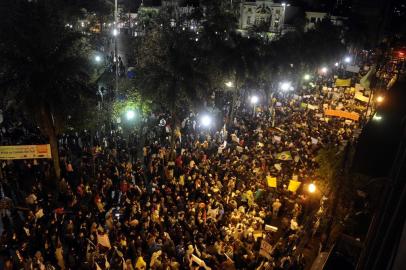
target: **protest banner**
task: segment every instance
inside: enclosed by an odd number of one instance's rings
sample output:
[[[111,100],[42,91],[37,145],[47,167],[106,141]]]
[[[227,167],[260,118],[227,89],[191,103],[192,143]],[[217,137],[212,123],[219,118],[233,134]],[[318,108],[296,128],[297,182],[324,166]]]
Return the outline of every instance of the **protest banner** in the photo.
[[[277,181],[276,177],[266,176],[266,180],[269,187],[271,187],[276,188],[277,186]]]
[[[296,192],[299,187],[301,184],[301,182],[292,180],[290,180],[288,188],[289,191]]]
[[[325,112],[324,110],[326,116],[333,116],[340,117],[357,121],[359,120],[359,114],[354,112],[350,112],[339,110],[326,109]]]
[[[355,99],[363,102],[368,103],[369,99],[369,97],[364,96],[363,93],[359,92],[356,92],[354,98]]]
[[[271,260],[272,247],[267,241],[263,240],[261,242],[260,250],[259,254],[264,257],[270,260]]]
[[[278,153],[276,157],[276,159],[283,160],[285,161],[292,160],[292,156],[290,152],[291,151],[283,151],[285,152]]]
[[[351,79],[339,79],[337,78],[335,82],[335,86],[338,87],[347,87],[351,86]]]
[[[7,160],[28,159],[51,158],[51,153],[50,144],[47,144],[43,145],[20,145],[4,146],[0,146],[0,160]]]

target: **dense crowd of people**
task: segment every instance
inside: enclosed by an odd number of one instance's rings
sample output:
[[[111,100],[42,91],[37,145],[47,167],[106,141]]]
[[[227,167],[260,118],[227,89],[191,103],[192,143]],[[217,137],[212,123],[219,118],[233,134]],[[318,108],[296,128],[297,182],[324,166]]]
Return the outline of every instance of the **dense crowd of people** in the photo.
[[[198,114],[189,113],[175,133],[175,139],[171,140],[171,127],[167,124],[161,125],[164,118],[170,124],[167,114],[158,114],[149,121],[138,137],[128,142],[120,131],[99,132],[95,135],[85,132],[67,135],[60,138],[61,179],[56,182],[49,180],[51,168],[47,160],[2,161],[1,210],[3,230],[0,241],[1,254],[0,269],[304,269],[303,241],[317,232],[324,210],[323,199],[314,201],[304,187],[316,180],[315,173],[318,167],[316,156],[320,148],[343,145],[352,140],[360,122],[324,115],[324,109],[329,108],[358,112],[361,116],[366,104],[354,99],[354,93],[346,89],[322,87],[321,81],[314,87],[309,87],[298,93],[280,93],[254,110],[249,103],[242,102],[233,119],[219,130],[201,126]],[[302,183],[297,190],[288,188],[292,179]],[[267,176],[276,178],[276,187],[268,185]],[[133,144],[141,144],[142,151],[138,154]]]

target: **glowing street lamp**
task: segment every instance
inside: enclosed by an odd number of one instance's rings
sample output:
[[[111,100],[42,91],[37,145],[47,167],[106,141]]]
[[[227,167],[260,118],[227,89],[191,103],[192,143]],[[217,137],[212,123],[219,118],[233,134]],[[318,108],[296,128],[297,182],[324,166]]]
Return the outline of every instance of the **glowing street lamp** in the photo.
[[[382,120],[382,116],[381,116],[376,113],[375,114],[373,117],[373,120],[378,121]]]
[[[256,105],[258,103],[259,99],[259,97],[255,95],[253,96],[251,96],[250,101],[252,104]]]
[[[346,63],[350,63],[352,59],[350,58],[352,57],[346,56],[344,59],[345,64]]]
[[[314,183],[310,183],[308,187],[308,191],[311,193],[314,193],[316,190],[316,185]]]
[[[309,74],[305,74],[303,78],[305,78],[303,79],[307,81],[310,80],[311,76]]]
[[[98,63],[102,62],[100,61],[102,60],[100,55],[96,55],[95,57],[95,61]]]
[[[233,82],[229,81],[225,83],[226,86],[230,88],[233,87]]]
[[[378,96],[376,100],[378,103],[382,103],[384,101],[384,97],[382,96]]]
[[[112,36],[117,36],[118,34],[118,30],[115,28],[114,27],[112,34],[114,35]]]
[[[339,65],[338,61],[337,63],[336,61],[335,66],[338,67]]]
[[[328,69],[327,67],[322,67],[321,70],[322,73],[325,74],[327,73]]]
[[[293,89],[290,82],[282,82],[280,85],[280,89],[283,91],[285,91],[285,92]]]
[[[201,125],[205,127],[209,127],[210,126],[212,122],[212,118],[208,115],[203,115],[201,118]]]
[[[129,110],[126,112],[126,116],[127,120],[132,120],[135,116],[135,111],[133,110]]]

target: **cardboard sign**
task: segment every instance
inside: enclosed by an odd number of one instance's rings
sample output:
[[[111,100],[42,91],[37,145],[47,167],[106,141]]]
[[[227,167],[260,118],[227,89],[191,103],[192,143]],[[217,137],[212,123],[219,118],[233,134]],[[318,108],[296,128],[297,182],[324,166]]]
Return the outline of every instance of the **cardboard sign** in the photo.
[[[277,181],[276,177],[266,176],[266,180],[269,187],[271,187],[276,188],[277,186]]]
[[[288,190],[292,192],[296,192],[299,187],[300,187],[301,183],[302,182],[291,180],[290,180],[288,188]]]
[[[267,241],[263,240],[262,240],[259,254],[264,257],[268,259],[269,260],[271,260],[272,247]]]

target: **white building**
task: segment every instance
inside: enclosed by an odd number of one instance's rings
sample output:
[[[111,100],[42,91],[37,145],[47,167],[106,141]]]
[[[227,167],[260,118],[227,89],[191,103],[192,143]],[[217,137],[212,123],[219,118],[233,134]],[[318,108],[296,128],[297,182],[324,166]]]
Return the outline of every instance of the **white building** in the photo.
[[[272,34],[279,34],[283,31],[285,12],[287,7],[285,4],[275,3],[271,0],[257,0],[255,1],[243,1],[240,5],[239,28],[242,33],[246,33],[247,31],[251,29],[255,26],[260,26],[260,25],[268,27],[268,32]]]
[[[338,16],[328,16],[328,13],[322,12],[305,12],[306,18],[305,32],[315,27],[316,23],[320,22],[327,17],[329,17],[332,23],[337,26],[343,26],[344,22],[348,19],[346,17]]]

